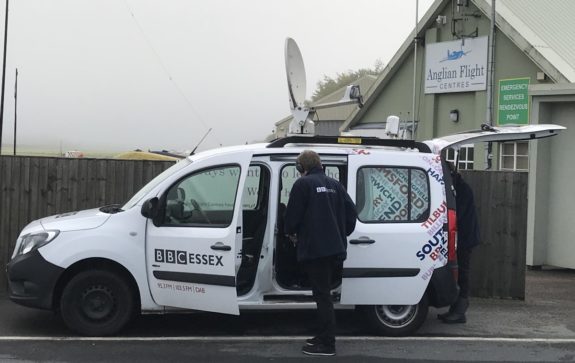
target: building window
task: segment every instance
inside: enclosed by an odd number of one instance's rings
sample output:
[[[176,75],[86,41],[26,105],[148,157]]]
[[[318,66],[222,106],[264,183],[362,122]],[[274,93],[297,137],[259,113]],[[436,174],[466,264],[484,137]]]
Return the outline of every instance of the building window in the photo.
[[[517,171],[528,171],[529,158],[528,157],[528,142],[509,142],[501,144],[500,153],[500,170]]]
[[[474,145],[463,145],[459,150],[459,157],[457,169],[460,170],[473,170],[474,158]],[[447,149],[446,160],[455,164],[456,154],[455,150],[452,148]]]

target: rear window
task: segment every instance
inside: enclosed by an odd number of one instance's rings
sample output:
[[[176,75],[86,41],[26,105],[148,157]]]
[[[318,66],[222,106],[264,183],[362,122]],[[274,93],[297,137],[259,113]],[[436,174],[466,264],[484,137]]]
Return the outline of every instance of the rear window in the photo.
[[[417,223],[427,220],[429,213],[429,182],[427,173],[423,169],[402,167],[371,166],[358,169],[356,196],[358,215],[360,221],[366,223],[383,223],[404,222]]]

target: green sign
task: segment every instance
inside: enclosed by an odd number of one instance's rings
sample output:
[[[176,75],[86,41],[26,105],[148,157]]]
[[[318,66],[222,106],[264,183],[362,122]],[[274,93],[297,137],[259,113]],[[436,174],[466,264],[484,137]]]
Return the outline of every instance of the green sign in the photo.
[[[518,78],[516,79],[505,79],[499,81],[499,94],[498,117],[498,125],[515,124],[529,124],[529,106],[528,89],[530,78]]]

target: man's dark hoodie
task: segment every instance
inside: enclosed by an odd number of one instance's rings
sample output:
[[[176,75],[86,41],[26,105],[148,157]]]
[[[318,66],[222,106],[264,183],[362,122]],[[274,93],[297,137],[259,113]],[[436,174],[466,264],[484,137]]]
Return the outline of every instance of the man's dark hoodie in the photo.
[[[285,217],[285,233],[290,234],[297,234],[297,254],[299,262],[330,256],[337,256],[346,259],[347,237],[352,233],[355,227],[357,216],[355,205],[341,184],[336,180],[325,175],[321,167],[314,167],[306,175],[299,178],[294,184],[291,191]]]

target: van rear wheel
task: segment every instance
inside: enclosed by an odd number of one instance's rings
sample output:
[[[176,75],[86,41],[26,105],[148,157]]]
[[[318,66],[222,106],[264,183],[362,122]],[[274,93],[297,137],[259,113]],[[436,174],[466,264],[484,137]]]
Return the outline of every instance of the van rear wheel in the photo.
[[[362,306],[361,309],[366,319],[368,324],[375,334],[387,336],[405,336],[410,335],[416,331],[423,323],[427,317],[428,309],[428,301],[425,293],[420,302],[415,305],[376,305]]]
[[[87,270],[79,273],[68,282],[63,291],[60,301],[60,313],[66,325],[72,330],[82,335],[91,336],[103,336],[116,334],[129,322],[134,315],[135,303],[134,295],[130,285],[121,275],[107,270]]]

